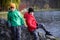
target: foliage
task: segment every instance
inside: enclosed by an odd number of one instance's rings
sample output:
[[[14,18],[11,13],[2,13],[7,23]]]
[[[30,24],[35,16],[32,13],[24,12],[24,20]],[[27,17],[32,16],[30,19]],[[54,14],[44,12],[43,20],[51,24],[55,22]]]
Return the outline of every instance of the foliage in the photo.
[[[11,2],[16,4],[17,9],[18,8],[20,3],[20,0],[1,0],[2,4],[2,6],[4,9],[8,9],[9,7],[9,5]]]

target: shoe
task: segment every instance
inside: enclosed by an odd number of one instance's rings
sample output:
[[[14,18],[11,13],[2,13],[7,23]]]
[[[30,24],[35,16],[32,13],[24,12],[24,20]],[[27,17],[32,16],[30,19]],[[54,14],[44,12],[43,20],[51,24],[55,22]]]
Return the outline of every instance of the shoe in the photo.
[[[49,34],[51,33],[47,31],[45,35],[46,35],[47,39],[48,38],[56,39],[55,38],[52,34]]]
[[[51,32],[46,31],[46,34],[44,35],[49,35],[53,36],[53,35],[49,33]]]

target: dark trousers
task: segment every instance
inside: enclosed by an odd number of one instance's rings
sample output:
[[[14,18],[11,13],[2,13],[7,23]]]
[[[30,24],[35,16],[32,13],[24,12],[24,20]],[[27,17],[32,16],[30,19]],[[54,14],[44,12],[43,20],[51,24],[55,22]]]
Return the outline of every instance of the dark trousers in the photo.
[[[31,32],[30,33],[34,36],[34,40],[40,40],[39,37],[39,35],[37,31],[35,30]],[[48,32],[44,27],[42,24],[38,24],[37,29],[41,28],[42,29],[46,32]]]
[[[19,26],[15,27],[11,27],[12,36],[12,40],[21,40],[21,27]]]
[[[41,28],[42,29],[46,32],[44,33],[48,32],[44,27],[42,24],[38,24],[37,29]]]

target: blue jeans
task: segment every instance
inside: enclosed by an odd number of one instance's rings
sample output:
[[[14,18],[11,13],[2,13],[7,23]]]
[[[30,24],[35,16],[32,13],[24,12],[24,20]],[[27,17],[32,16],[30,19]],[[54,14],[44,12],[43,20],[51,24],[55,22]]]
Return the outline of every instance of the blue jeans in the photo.
[[[21,27],[19,26],[15,27],[11,27],[12,36],[12,40],[21,40]]]
[[[34,36],[34,40],[39,40],[39,36],[37,31],[35,30],[32,32],[29,33],[32,34]]]

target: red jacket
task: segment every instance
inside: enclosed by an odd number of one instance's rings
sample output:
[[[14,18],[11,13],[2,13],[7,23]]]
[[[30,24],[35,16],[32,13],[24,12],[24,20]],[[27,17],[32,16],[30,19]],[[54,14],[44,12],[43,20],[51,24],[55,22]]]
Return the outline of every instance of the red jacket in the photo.
[[[29,15],[27,11],[24,15],[24,17],[26,21],[27,27],[28,25],[28,30],[30,31],[34,31],[37,27],[37,23],[35,19],[35,17],[30,14]]]

